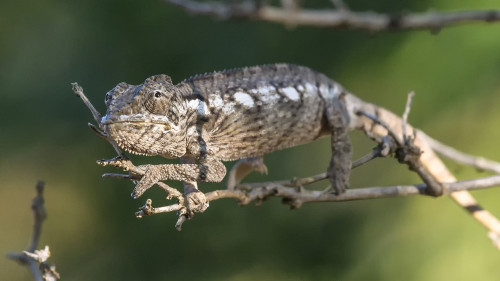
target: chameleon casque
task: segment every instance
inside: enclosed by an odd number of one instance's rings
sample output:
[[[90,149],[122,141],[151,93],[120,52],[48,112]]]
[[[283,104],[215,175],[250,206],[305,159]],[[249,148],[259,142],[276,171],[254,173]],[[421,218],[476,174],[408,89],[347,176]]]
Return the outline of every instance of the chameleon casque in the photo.
[[[106,133],[123,149],[131,153],[152,156],[158,155],[168,158],[181,158],[181,164],[145,165],[145,174],[137,184],[132,194],[136,199],[157,182],[164,180],[178,180],[188,182],[221,182],[227,171],[222,161],[242,159],[252,161],[262,168],[262,156],[270,152],[310,142],[327,135],[331,135],[332,157],[328,171],[333,191],[339,194],[347,188],[351,163],[351,146],[347,133],[350,121],[344,100],[349,94],[337,83],[323,75],[306,67],[287,64],[272,64],[260,66],[248,67],[194,76],[174,85],[168,75],[157,75],[147,78],[141,85],[132,85],[122,82],[106,94],[105,100],[107,111],[100,124]]]

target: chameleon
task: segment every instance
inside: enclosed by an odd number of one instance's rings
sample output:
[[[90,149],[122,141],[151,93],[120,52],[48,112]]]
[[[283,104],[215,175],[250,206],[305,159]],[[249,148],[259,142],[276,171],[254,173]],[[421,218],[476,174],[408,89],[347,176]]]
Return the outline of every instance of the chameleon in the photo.
[[[133,154],[181,159],[181,164],[140,165],[145,172],[134,188],[132,196],[137,198],[159,181],[170,180],[189,182],[221,182],[227,174],[223,161],[241,160],[235,166],[249,164],[251,169],[263,172],[268,170],[262,162],[263,155],[279,150],[311,142],[323,136],[330,136],[332,155],[327,174],[331,184],[330,192],[340,194],[348,188],[352,149],[348,134],[350,120],[345,99],[351,96],[341,85],[326,76],[307,67],[283,63],[239,68],[196,75],[175,84],[168,75],[162,74],[149,77],[140,86],[121,82],[105,95],[107,111],[100,123],[101,128],[123,149]],[[249,172],[241,172],[237,182]],[[228,187],[234,189],[234,181]],[[236,168],[232,176],[239,173]]]

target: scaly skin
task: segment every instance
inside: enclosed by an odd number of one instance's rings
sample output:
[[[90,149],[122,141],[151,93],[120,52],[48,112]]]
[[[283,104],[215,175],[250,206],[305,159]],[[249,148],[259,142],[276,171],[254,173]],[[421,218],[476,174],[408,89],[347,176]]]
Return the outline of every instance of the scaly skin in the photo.
[[[134,190],[133,196],[137,197],[157,182],[163,180],[178,180],[192,182],[205,181],[220,182],[226,174],[225,166],[220,162],[246,158],[258,158],[270,152],[310,142],[328,134],[332,135],[332,159],[329,169],[330,180],[336,192],[340,193],[347,187],[350,165],[351,148],[347,133],[348,116],[343,99],[345,92],[340,85],[323,75],[305,67],[285,64],[273,64],[211,73],[192,77],[174,85],[168,75],[152,76],[139,85],[132,85],[122,82],[106,94],[107,115],[102,118],[101,126],[117,143],[120,147],[132,153],[152,156],[157,155],[169,158],[195,159],[186,164],[149,165],[142,167],[147,171]]]

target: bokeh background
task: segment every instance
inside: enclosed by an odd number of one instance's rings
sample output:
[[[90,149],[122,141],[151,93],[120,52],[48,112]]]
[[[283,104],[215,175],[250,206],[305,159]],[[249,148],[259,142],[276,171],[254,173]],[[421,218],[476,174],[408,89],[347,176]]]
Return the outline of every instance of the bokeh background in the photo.
[[[239,206],[231,199],[214,201],[208,210],[185,224],[181,233],[174,230],[175,213],[136,219],[133,213],[150,197],[156,205],[166,204],[163,193],[153,188],[137,201],[130,198],[132,182],[100,178],[102,173],[119,171],[97,166],[95,160],[114,156],[112,148],[88,129],[86,123],[93,120],[86,107],[71,91],[70,82],[79,82],[100,111],[104,111],[104,94],[121,81],[139,84],[150,75],[164,73],[179,81],[193,74],[234,67],[276,62],[287,62],[306,65],[327,74],[364,99],[402,114],[408,91],[417,92],[409,121],[434,137],[467,152],[499,160],[500,84],[500,24],[474,24],[443,29],[438,35],[426,31],[369,33],[360,31],[304,27],[292,29],[270,23],[239,21],[225,22],[202,16],[193,16],[160,0],[143,1],[123,0],[97,1],[21,0],[1,2],[0,21],[0,253],[27,248],[31,234],[32,218],[30,207],[36,181],[46,181],[46,204],[49,216],[44,226],[41,245],[50,245],[54,261],[64,280],[429,280],[499,280],[500,252],[492,246],[485,230],[450,199],[416,197],[353,202],[308,204],[297,210],[291,210],[277,199],[268,200],[261,206]],[[328,138],[311,144],[266,155],[269,176],[252,175],[250,181],[282,179],[324,172],[329,160]],[[346,0],[352,9],[384,12],[500,8],[498,0],[376,1]],[[353,187],[416,183],[419,179],[392,159],[381,159],[355,170],[350,181]],[[32,280],[28,269],[0,257],[0,280]],[[500,216],[500,188],[472,192],[488,210]],[[374,145],[358,133],[352,133],[356,157],[365,154]],[[447,161],[451,170],[461,179],[487,175]],[[224,184],[200,184],[205,191],[222,188]],[[136,163],[163,162],[159,159],[135,157]],[[307,2],[316,7],[329,5],[328,0]]]

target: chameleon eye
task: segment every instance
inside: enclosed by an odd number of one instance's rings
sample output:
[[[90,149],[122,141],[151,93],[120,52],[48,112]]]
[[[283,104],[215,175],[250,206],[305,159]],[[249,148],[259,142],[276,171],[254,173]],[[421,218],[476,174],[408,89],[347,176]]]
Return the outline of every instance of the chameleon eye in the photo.
[[[111,103],[112,98],[112,94],[111,94],[108,92],[105,96],[105,105],[108,107]]]
[[[151,92],[147,93],[147,95],[144,101],[144,105],[147,111],[148,110],[150,113],[155,114],[161,114],[165,115],[167,112],[169,102],[166,98],[167,96],[168,95],[160,90],[154,90]]]

